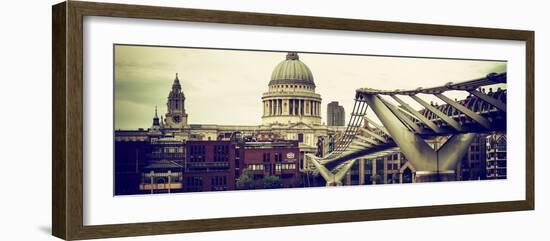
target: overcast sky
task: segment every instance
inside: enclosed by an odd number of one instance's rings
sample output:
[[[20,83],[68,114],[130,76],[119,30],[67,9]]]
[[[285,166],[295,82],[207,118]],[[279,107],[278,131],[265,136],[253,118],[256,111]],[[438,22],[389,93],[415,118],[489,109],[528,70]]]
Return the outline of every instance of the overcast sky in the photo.
[[[186,98],[185,107],[191,124],[257,125],[261,123],[262,108],[261,95],[267,90],[273,68],[286,57],[286,52],[275,52],[203,49],[132,46],[116,45],[115,53],[115,129],[134,129],[151,127],[155,106],[158,106],[159,115],[165,115],[167,97],[177,72]],[[365,87],[380,89],[415,89],[421,86],[425,88],[442,85],[448,82],[458,82],[482,77],[492,72],[506,72],[506,63],[497,61],[483,61],[415,58],[299,53],[300,59],[312,70],[317,92],[322,98],[322,119],[326,123],[326,105],[332,101],[338,101],[345,108],[347,120],[353,106],[355,89]],[[449,92],[448,96],[454,98],[463,98],[465,94]],[[436,100],[427,96],[419,95],[427,101]],[[413,107],[420,108],[417,104],[410,102]]]

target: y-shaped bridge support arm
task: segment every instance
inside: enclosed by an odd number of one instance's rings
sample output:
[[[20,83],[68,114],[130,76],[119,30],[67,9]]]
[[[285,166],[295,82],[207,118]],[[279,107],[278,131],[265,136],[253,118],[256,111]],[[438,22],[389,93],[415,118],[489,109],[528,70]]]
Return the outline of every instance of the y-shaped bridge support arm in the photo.
[[[409,130],[404,121],[400,119],[400,115],[396,115],[387,105],[391,105],[391,103],[381,101],[377,95],[367,95],[365,98],[369,105],[375,113],[389,133],[401,151],[411,163],[415,166],[418,171],[433,173],[444,171],[454,170],[455,165],[463,156],[474,139],[475,135],[471,133],[461,134],[457,134],[451,137],[440,149],[436,151],[429,145],[418,135]]]
[[[326,182],[326,186],[341,186],[342,184],[342,180],[346,173],[350,170],[354,163],[355,163],[356,159],[351,160],[346,163],[334,173],[330,171],[323,165],[317,161],[315,156],[311,155],[307,155],[310,159],[319,172],[320,175],[324,178]]]

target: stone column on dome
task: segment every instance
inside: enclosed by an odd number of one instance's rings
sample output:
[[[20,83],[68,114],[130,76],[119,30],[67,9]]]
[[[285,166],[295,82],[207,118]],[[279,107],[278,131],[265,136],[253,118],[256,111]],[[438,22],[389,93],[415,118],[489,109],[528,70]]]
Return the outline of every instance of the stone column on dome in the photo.
[[[302,99],[300,99],[300,115],[303,116],[304,116],[305,109],[304,108],[304,100]]]
[[[275,115],[279,115],[279,100],[277,99],[274,100],[275,104]]]
[[[282,113],[282,99],[279,99],[277,100],[278,104],[278,115],[281,115]]]
[[[277,100],[271,100],[271,103],[273,103],[273,113],[270,115],[277,115]]]
[[[320,103],[316,101],[316,108],[317,112],[316,110],[316,116],[320,116]]]
[[[277,115],[277,99],[274,99],[273,102],[273,115]]]
[[[319,102],[318,105],[319,109],[318,110],[318,116],[321,116],[322,115],[321,110],[321,102]]]
[[[300,115],[303,116],[304,116],[304,99],[300,99]]]
[[[293,105],[293,115],[297,115],[297,106],[296,99],[294,98],[292,99]]]
[[[278,102],[279,106],[279,115],[282,115],[283,113],[283,100],[281,99],[278,100],[279,104]]]
[[[317,114],[318,108],[317,101],[314,101],[315,107],[315,116],[319,115]]]
[[[270,114],[268,115],[272,116],[274,112],[272,111],[274,110],[273,107],[273,100],[270,99],[269,102]]]
[[[301,115],[304,116],[305,114],[305,110],[304,105],[305,107],[304,102],[306,101],[302,99],[301,102]]]
[[[317,115],[317,102],[315,99],[313,102],[313,113],[316,117]]]
[[[275,98],[273,101],[272,99],[274,107],[273,111],[273,115],[276,116],[277,114],[277,101]]]
[[[291,98],[289,101],[289,103],[288,107],[290,111],[289,112],[290,115],[294,115],[294,99]]]
[[[281,99],[278,99],[276,100],[277,104],[277,115],[281,115],[281,108],[282,110],[281,103]]]
[[[300,106],[299,99],[296,98],[295,101],[295,106],[296,104],[295,108],[296,112],[295,110],[295,115],[299,116],[300,114],[299,110]]]
[[[273,115],[276,116],[277,114],[277,101],[275,98],[273,101],[272,99],[274,107],[273,111]]]
[[[297,108],[296,111],[296,115],[300,115],[300,99],[297,98],[296,100],[296,104]]]
[[[298,115],[301,116],[302,114],[302,103],[301,99],[296,100],[298,101]]]
[[[292,103],[292,99],[288,99],[288,115],[292,115],[293,111],[292,113],[293,109],[291,109],[295,107],[294,106]]]
[[[284,98],[283,101],[283,115],[289,115],[289,111],[287,110],[289,110],[288,105],[289,107],[288,102],[288,98]]]
[[[315,116],[318,116],[318,105],[317,101],[314,101],[315,106],[314,104],[315,108]]]
[[[299,103],[298,99],[294,99],[295,108],[294,115],[299,115]]]

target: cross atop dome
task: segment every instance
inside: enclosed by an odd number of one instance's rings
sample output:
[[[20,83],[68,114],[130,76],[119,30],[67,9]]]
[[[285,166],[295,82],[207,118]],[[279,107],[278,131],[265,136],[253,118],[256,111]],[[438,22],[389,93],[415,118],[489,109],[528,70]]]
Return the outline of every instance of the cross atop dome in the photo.
[[[299,60],[299,56],[298,56],[297,52],[288,52],[288,54],[286,56],[286,60]]]

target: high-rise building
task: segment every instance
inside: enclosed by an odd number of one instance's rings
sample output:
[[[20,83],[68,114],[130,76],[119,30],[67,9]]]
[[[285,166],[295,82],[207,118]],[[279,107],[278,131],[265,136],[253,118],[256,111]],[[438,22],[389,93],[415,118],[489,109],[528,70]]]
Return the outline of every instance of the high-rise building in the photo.
[[[457,166],[457,180],[482,180],[486,179],[486,140],[486,134],[478,134],[474,139],[466,153],[462,158],[460,162]]]
[[[506,158],[507,151],[506,147],[507,139],[505,134],[499,133],[494,133],[487,136],[486,139],[486,155],[487,159],[486,168],[487,179],[506,179],[507,175],[507,156]]]
[[[345,112],[344,107],[340,105],[337,101],[331,101],[327,106],[327,125],[330,126],[345,126]]]

